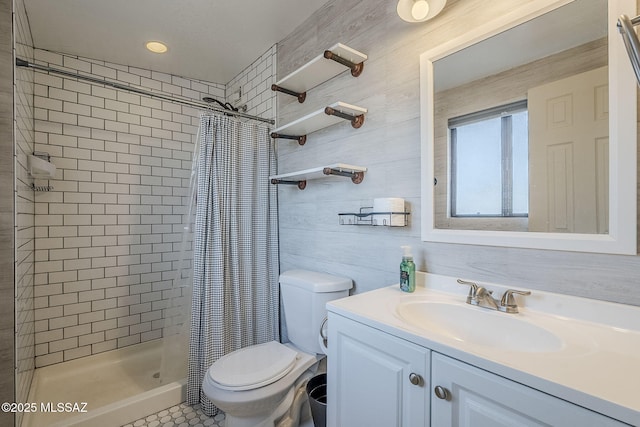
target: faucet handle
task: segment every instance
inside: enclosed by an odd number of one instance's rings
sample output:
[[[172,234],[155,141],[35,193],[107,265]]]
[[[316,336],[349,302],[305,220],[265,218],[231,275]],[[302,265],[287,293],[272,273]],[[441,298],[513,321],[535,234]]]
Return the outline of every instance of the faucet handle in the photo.
[[[518,313],[518,307],[513,294],[525,295],[529,295],[532,293],[529,291],[522,291],[511,289],[507,289],[509,290],[505,291],[501,299],[499,310],[508,313]]]
[[[476,300],[477,298],[477,294],[479,286],[474,282],[466,281],[461,279],[457,279],[457,283],[470,286],[469,295],[468,293],[467,299],[467,303],[469,303],[470,304],[472,300]]]

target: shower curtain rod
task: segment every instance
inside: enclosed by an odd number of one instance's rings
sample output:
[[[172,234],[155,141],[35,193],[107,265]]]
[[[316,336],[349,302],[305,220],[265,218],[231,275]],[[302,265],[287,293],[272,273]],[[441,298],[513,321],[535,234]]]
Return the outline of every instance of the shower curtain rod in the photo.
[[[228,110],[212,106],[206,103],[177,98],[163,94],[151,92],[114,82],[93,77],[70,72],[59,69],[28,62],[20,58],[16,58],[16,66],[31,68],[35,70],[52,73],[107,86],[117,89],[131,92],[146,96],[180,104],[213,111],[226,114],[268,123],[272,125],[276,122],[272,119],[268,119],[231,110]]]

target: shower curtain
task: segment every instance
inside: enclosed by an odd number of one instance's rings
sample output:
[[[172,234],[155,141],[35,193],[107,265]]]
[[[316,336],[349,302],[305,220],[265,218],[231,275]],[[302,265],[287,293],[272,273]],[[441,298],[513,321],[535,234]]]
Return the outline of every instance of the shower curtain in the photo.
[[[217,414],[218,410],[206,397],[201,389],[204,375],[213,362],[229,352],[251,345],[279,339],[278,291],[277,192],[268,177],[276,172],[275,151],[267,127],[224,116],[202,114],[200,119],[195,230],[194,235],[194,269],[187,397],[187,404],[201,403],[204,412],[209,416]]]

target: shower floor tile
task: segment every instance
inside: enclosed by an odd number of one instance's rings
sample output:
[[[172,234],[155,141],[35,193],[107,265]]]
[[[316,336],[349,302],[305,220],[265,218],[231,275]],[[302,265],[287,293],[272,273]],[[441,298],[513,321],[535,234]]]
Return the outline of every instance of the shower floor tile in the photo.
[[[225,423],[223,414],[219,414],[214,417],[209,417],[202,412],[199,405],[191,406],[183,403],[172,407],[125,425],[121,427],[202,427],[206,426],[211,427],[224,427]]]

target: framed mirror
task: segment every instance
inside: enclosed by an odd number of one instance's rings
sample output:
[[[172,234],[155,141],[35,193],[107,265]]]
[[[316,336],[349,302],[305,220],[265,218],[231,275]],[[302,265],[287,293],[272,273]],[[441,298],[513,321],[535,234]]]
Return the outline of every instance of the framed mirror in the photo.
[[[635,0],[543,0],[524,4],[508,13],[422,54],[420,58],[422,166],[422,241],[621,254],[636,254],[636,187],[637,150],[636,81],[615,23],[621,14],[636,16]]]

